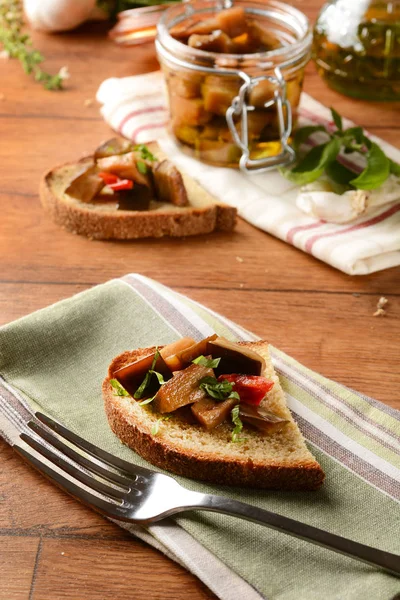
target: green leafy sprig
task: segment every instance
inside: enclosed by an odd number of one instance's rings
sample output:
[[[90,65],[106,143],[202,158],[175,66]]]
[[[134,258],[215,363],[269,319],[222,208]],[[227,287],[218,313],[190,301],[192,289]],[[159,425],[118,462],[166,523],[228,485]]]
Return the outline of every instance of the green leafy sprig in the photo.
[[[292,168],[281,168],[281,173],[288,179],[299,186],[309,184],[320,178],[324,173],[335,183],[348,189],[372,190],[381,186],[391,174],[400,176],[400,165],[388,158],[378,144],[368,138],[361,127],[344,128],[342,117],[331,107],[332,118],[336,128],[333,132],[321,125],[302,127],[295,132],[293,143],[298,155],[297,164]],[[343,155],[354,153],[360,155],[364,163],[364,168],[360,171],[343,162]],[[304,149],[304,145],[316,133],[324,134],[325,141],[309,149]]]
[[[62,88],[64,79],[69,76],[66,67],[62,67],[56,75],[52,75],[41,69],[40,65],[44,60],[43,55],[32,46],[32,41],[29,35],[23,32],[24,22],[22,4],[20,0],[0,0],[0,44],[2,45],[4,54],[11,58],[15,58],[19,60],[25,72],[29,75],[33,75],[36,81],[41,82],[46,89],[51,90],[57,90]]]
[[[134,151],[139,152],[141,157],[144,160],[138,160],[136,164],[138,169],[141,174],[145,174],[149,171],[147,165],[144,161],[156,162],[157,159],[151,152],[145,144],[142,144],[134,146]]]
[[[163,421],[165,421],[171,419],[171,415],[163,415],[162,417],[158,418],[156,422],[153,425],[151,429],[151,434],[153,435],[157,435],[159,432],[160,423]]]
[[[208,395],[216,400],[221,401],[225,400],[229,398],[234,398],[240,401],[240,397],[237,392],[233,391],[233,384],[226,380],[218,381],[215,377],[208,376],[201,379],[199,383],[199,387],[205,391]]]
[[[153,6],[170,2],[172,0],[97,0],[96,5],[103,11],[112,19],[115,19],[118,13],[123,11],[142,6]]]
[[[134,394],[134,399],[141,399],[145,392],[151,381],[152,375],[156,376],[157,380],[161,387],[163,385],[166,383],[162,374],[154,370],[158,359],[161,355],[157,347],[154,355],[150,369],[147,372],[142,382]],[[155,395],[140,402],[139,405],[144,405],[148,404],[153,401],[157,393]]]
[[[130,395],[120,383],[115,379],[110,379],[110,383],[112,387],[114,390],[114,395],[119,396],[128,396]]]
[[[243,424],[240,418],[239,413],[239,406],[237,405],[232,409],[231,414],[232,421],[235,427],[234,428],[232,432],[232,439],[231,437],[232,442],[236,443],[246,441],[246,438],[241,438],[240,436],[240,432],[241,434],[243,428]]]
[[[207,368],[217,368],[220,362],[221,358],[210,359],[202,355],[200,355],[192,361],[195,365],[196,364],[203,366]]]

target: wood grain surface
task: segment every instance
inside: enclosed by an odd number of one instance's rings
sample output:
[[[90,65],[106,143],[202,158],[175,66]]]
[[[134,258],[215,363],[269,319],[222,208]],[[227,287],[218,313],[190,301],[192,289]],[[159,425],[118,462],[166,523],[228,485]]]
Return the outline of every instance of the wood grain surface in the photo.
[[[90,153],[99,141],[111,135],[101,116],[94,96],[100,83],[108,77],[143,73],[158,68],[152,44],[124,50],[107,41],[105,25],[87,25],[72,33],[56,35],[33,34],[35,44],[47,56],[46,67],[54,72],[66,64],[72,74],[64,92],[48,92],[24,75],[18,62],[0,60],[0,310],[1,325],[116,276],[135,271],[156,279],[226,315],[301,361],[305,365],[394,407],[400,408],[399,340],[400,336],[400,269],[392,269],[364,277],[350,277],[241,221],[234,235],[220,234],[183,240],[146,240],[129,243],[97,242],[74,236],[56,227],[42,211],[37,194],[41,174],[56,164]],[[211,600],[215,596],[193,576],[158,552],[63,494],[17,458],[5,443],[1,442],[0,495],[0,600],[142,600]],[[399,145],[400,104],[367,103],[346,98],[326,88],[311,63],[307,69],[306,92],[395,145]],[[322,1],[318,0],[293,1],[314,20]],[[381,319],[372,317],[381,295],[389,299],[387,315]]]

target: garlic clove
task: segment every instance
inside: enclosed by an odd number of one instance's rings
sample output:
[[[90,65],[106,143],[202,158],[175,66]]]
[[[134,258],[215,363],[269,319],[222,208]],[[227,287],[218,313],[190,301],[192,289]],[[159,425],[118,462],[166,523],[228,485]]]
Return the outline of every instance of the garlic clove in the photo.
[[[366,210],[368,196],[368,192],[360,190],[356,190],[348,191],[341,195],[334,192],[323,190],[309,190],[307,185],[301,188],[297,197],[296,202],[297,207],[307,214],[314,217],[328,222],[340,224],[349,222],[355,219]]]
[[[301,188],[296,199],[296,204],[299,209],[311,216],[331,223],[342,224],[353,221],[363,214],[368,212],[375,208],[400,199],[400,179],[392,174],[381,187],[371,191],[361,190],[348,190],[343,193],[336,193],[339,191],[337,185],[327,179],[323,178]]]
[[[48,32],[66,31],[75,28],[87,20],[91,16],[96,4],[96,0],[24,0],[24,10],[27,18],[33,28],[43,31]]]

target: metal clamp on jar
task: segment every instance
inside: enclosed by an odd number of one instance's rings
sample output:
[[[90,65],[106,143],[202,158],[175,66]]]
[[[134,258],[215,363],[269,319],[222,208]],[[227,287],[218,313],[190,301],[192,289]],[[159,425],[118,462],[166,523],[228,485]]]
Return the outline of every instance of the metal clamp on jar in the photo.
[[[169,130],[184,152],[212,165],[239,168],[245,172],[260,172],[289,164],[295,156],[290,144],[290,137],[300,98],[305,66],[309,59],[312,39],[309,23],[304,14],[290,6],[274,0],[255,2],[251,0],[237,0],[234,4],[224,5],[208,0],[191,0],[182,4],[170,7],[164,14],[158,26],[156,49],[166,79],[170,113]],[[208,36],[201,33],[214,29]]]

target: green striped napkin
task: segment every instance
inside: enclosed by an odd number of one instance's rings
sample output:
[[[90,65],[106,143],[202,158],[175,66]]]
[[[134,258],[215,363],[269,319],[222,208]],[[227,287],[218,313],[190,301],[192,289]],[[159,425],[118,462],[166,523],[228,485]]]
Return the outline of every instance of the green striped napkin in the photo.
[[[0,432],[9,443],[15,443],[34,410],[39,408],[92,442],[121,457],[141,465],[147,464],[132,451],[120,444],[108,426],[103,408],[101,384],[111,358],[126,349],[168,343],[184,335],[200,339],[214,331],[231,339],[256,339],[253,335],[206,308],[141,275],[133,274],[99,286],[0,328]],[[178,478],[189,489],[221,494],[271,510],[381,549],[400,554],[400,416],[399,412],[322,377],[273,348],[273,360],[287,396],[287,401],[312,451],[326,472],[326,481],[318,492],[277,492],[221,487]],[[152,544],[196,574],[221,600],[259,600],[263,598],[285,600],[375,599],[390,600],[400,591],[400,581],[395,577],[330,551],[248,522],[218,514],[197,512],[145,528],[124,524],[131,532]]]

